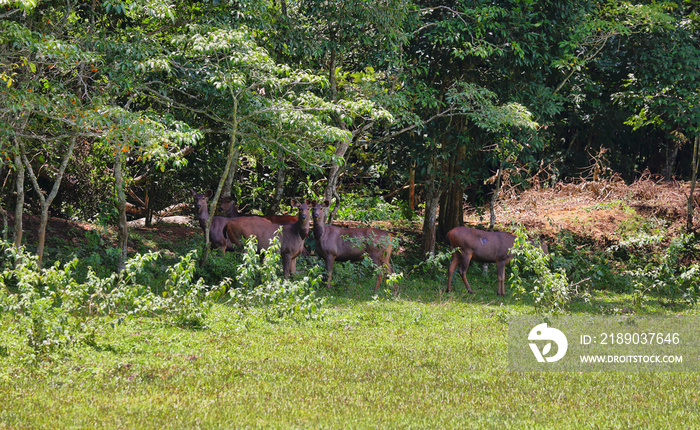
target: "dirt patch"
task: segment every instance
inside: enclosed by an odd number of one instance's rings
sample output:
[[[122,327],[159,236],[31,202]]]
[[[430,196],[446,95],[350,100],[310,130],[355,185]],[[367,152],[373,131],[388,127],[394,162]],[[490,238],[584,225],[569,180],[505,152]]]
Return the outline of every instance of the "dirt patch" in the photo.
[[[110,226],[105,230],[100,226],[91,223],[55,218],[49,218],[47,226],[47,246],[51,243],[72,243],[79,247],[88,242],[88,233],[94,231],[98,231],[110,246],[116,246],[116,227]],[[166,219],[149,227],[129,225],[129,232],[149,233],[152,241],[165,247],[169,248],[168,244],[187,242],[201,232],[200,228],[194,226],[190,218],[186,217],[179,217],[175,222],[165,222],[174,220]],[[38,240],[38,231],[40,220],[37,216],[25,214],[23,218],[24,242],[29,244],[29,248],[35,247]],[[8,226],[14,227],[14,218],[12,214],[8,214]],[[130,240],[128,252],[136,252],[131,246],[132,244]]]
[[[197,235],[202,234],[200,228],[191,226],[189,224],[169,223],[159,223],[150,227],[134,227],[133,230],[140,232],[149,232],[154,236],[153,240],[158,243],[171,243],[177,241],[181,242],[185,241],[189,241]]]
[[[615,240],[621,224],[638,215],[645,217],[655,217],[665,221],[671,230],[676,231],[684,226],[687,215],[687,200],[689,193],[689,185],[685,183],[663,181],[645,175],[630,186],[615,176],[611,179],[596,181],[582,181],[578,183],[558,184],[550,189],[533,189],[503,200],[496,210],[497,221],[506,225],[519,223],[531,229],[535,229],[547,236],[552,236],[563,229],[591,239],[595,242],[608,243]],[[479,223],[479,219],[474,213],[467,218],[468,222]]]

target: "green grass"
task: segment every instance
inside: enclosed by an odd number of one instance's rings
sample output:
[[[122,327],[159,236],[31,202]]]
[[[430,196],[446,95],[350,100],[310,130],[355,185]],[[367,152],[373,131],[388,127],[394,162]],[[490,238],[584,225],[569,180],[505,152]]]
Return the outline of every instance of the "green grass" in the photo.
[[[372,273],[338,276],[333,290],[327,293],[327,316],[321,321],[301,323],[267,321],[253,314],[242,319],[238,310],[221,302],[215,305],[206,330],[184,330],[147,319],[133,320],[98,334],[93,346],[76,346],[36,365],[25,365],[9,351],[0,359],[0,428],[393,428],[671,428],[681,424],[688,428],[700,427],[698,375],[662,373],[516,373],[507,371],[507,315],[533,312],[531,304],[496,297],[494,276],[482,278],[476,269],[468,274],[476,293],[468,296],[460,282],[451,296],[439,293],[443,280],[414,276],[404,281],[398,299],[384,293],[374,298]],[[594,294],[589,301],[576,301],[572,307],[575,313],[624,312],[631,299],[627,295]],[[13,336],[4,331],[0,338],[0,346]],[[350,272],[353,266],[348,264],[336,273]],[[693,308],[683,308],[683,313],[695,313]]]
[[[453,294],[444,293],[447,260],[437,269],[426,265],[414,270],[400,256],[393,262],[405,275],[397,298],[386,291],[374,296],[374,275],[367,264],[336,263],[332,290],[318,292],[326,298],[324,319],[306,322],[270,321],[254,309],[248,314],[224,302],[215,304],[203,330],[184,329],[164,324],[164,319],[127,319],[123,324],[97,332],[93,344],[71,346],[29,364],[26,339],[9,329],[8,317],[0,318],[0,429],[81,428],[186,428],[441,428],[675,428],[700,428],[698,373],[517,373],[508,371],[507,344],[508,316],[535,313],[532,301],[496,297],[495,266],[483,278],[479,265],[473,265],[467,276],[476,294],[468,294],[460,279],[455,276]],[[697,314],[697,307],[648,294],[638,301],[632,293],[593,290],[572,300],[569,310],[577,314],[676,313]],[[210,285],[229,275],[240,260],[229,253],[224,259],[212,254],[205,278]],[[85,254],[109,269],[111,254],[99,254],[97,242]],[[138,248],[151,249],[153,236],[139,237]],[[173,256],[198,244],[178,242]],[[299,261],[302,272],[317,260]]]

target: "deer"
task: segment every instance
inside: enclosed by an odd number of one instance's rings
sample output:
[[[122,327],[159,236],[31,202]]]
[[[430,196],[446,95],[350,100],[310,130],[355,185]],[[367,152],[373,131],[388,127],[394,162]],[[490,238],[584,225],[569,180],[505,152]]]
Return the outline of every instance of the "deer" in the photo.
[[[458,266],[461,277],[469,293],[473,292],[467,279],[466,274],[471,260],[484,263],[496,263],[498,283],[497,296],[505,296],[505,267],[512,258],[510,251],[515,241],[515,236],[507,232],[487,231],[461,226],[451,229],[447,234],[447,239],[454,250],[451,263],[448,270],[447,293],[451,291],[453,273]],[[547,245],[543,243],[539,245],[545,253],[548,252]],[[535,241],[530,241],[534,245],[538,245]]]
[[[325,211],[330,205],[328,201],[321,204],[312,201],[313,232],[316,240],[318,255],[325,260],[327,272],[327,287],[330,288],[334,263],[336,261],[360,261],[366,253],[377,266],[388,269],[389,273],[393,273],[390,263],[390,258],[392,250],[392,234],[383,230],[375,228],[344,228],[325,224]],[[382,279],[382,271],[379,271],[375,287],[375,293],[377,293]]]
[[[293,199],[290,204],[298,209],[298,216],[294,224],[275,224],[262,217],[248,217],[228,218],[225,228],[225,237],[237,246],[242,247],[242,239],[254,236],[258,239],[257,248],[259,253],[262,249],[268,249],[278,229],[282,228],[280,240],[280,252],[282,256],[284,277],[288,277],[296,272],[296,258],[304,251],[304,243],[310,232],[310,219],[308,202],[301,203]]]
[[[225,217],[231,218],[235,218],[243,216],[261,217],[266,219],[275,224],[291,224],[297,222],[297,217],[290,215],[265,215],[261,216],[257,215],[244,214],[239,212],[237,205],[229,196],[222,198],[220,206]]]
[[[222,254],[226,252],[226,250],[232,250],[231,243],[224,235],[224,229],[227,223],[231,218],[219,216],[214,216],[210,227],[209,238],[212,247],[220,248],[222,250]],[[194,207],[197,212],[197,217],[200,226],[206,235],[206,223],[209,217],[207,201],[212,197],[213,193],[211,189],[207,190],[204,194],[198,193],[191,189],[191,193],[194,198]]]

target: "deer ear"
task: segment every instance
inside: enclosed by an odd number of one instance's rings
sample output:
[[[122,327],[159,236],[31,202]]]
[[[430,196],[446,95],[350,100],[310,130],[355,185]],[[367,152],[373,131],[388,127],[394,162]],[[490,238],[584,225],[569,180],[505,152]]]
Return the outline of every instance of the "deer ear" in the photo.
[[[192,195],[195,196],[196,196],[197,193],[196,192],[194,189],[192,189],[190,190]]]
[[[315,207],[317,204],[316,200],[313,200],[309,203],[311,203],[311,206]]]
[[[213,196],[213,191],[211,189],[207,189],[205,193],[205,197],[210,198]]]

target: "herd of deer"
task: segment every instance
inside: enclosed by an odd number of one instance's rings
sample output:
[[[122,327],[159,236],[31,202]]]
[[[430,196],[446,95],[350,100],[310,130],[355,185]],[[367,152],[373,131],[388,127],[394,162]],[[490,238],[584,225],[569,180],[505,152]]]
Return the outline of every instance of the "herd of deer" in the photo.
[[[288,277],[296,272],[296,259],[304,250],[304,244],[311,231],[311,221],[318,255],[325,260],[327,272],[327,285],[330,289],[334,261],[361,261],[366,253],[377,266],[385,270],[379,270],[375,287],[375,293],[379,290],[383,271],[393,272],[389,261],[393,247],[392,234],[378,228],[344,228],[325,224],[325,215],[330,203],[291,201],[291,205],[298,209],[298,216],[284,215],[272,215],[258,216],[239,213],[235,204],[229,200],[225,200],[220,204],[225,216],[214,216],[210,227],[209,236],[211,246],[226,251],[242,246],[242,241],[252,236],[257,238],[258,251],[268,248],[277,231],[281,228],[280,245],[284,276]],[[466,272],[472,260],[484,263],[497,263],[498,286],[497,295],[504,296],[505,267],[512,258],[510,252],[516,237],[507,232],[490,232],[467,227],[456,227],[448,232],[447,239],[454,250],[448,273],[447,292],[451,292],[452,276],[457,267],[469,294],[473,292],[466,278]],[[207,201],[213,195],[210,189],[203,195],[192,190],[197,217],[202,230],[206,232],[206,223],[209,217]],[[546,254],[547,246],[543,243],[541,247]]]

